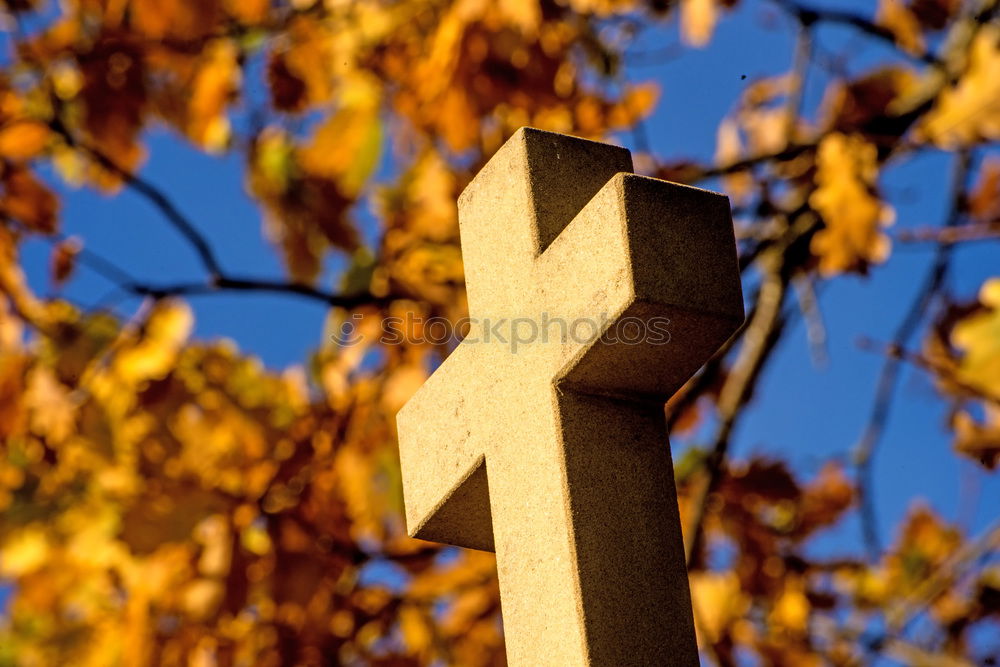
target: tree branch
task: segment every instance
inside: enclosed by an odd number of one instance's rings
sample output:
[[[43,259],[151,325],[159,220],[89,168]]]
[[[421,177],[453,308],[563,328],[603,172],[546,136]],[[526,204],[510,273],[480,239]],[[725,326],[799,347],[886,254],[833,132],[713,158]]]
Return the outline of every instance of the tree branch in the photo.
[[[897,241],[905,243],[915,243],[928,242],[948,245],[965,242],[995,240],[1000,240],[1000,224],[991,223],[989,224],[966,224],[948,228],[928,227],[923,227],[910,230],[901,230],[896,236]]]
[[[919,62],[938,67],[942,66],[940,60],[933,54],[926,51],[919,54],[915,54],[899,49],[894,33],[887,28],[877,24],[865,16],[844,10],[825,8],[820,9],[808,7],[793,0],[771,0],[777,5],[787,12],[793,15],[803,26],[808,27],[820,22],[844,25],[854,28],[868,36],[890,45],[900,53]]]
[[[68,145],[82,151],[103,168],[120,178],[129,187],[142,196],[158,210],[167,220],[193,247],[204,267],[211,277],[219,277],[223,274],[219,261],[207,240],[190,220],[186,217],[166,194],[153,184],[120,165],[100,150],[76,138],[58,118],[50,123],[52,130],[61,136]]]
[[[720,419],[706,465],[710,477],[694,502],[694,508],[686,546],[686,560],[690,569],[701,550],[708,499],[722,480],[732,431],[741,413],[741,409],[750,396],[765,362],[780,336],[783,320],[781,316],[782,307],[787,289],[788,280],[778,266],[765,274],[754,310],[753,318],[744,331],[743,342],[736,360],[723,386],[718,402]]]
[[[163,298],[175,296],[186,296],[205,295],[227,291],[270,292],[300,296],[321,302],[333,307],[351,308],[367,304],[379,304],[391,301],[393,297],[377,297],[369,292],[363,292],[351,295],[339,294],[321,290],[306,284],[259,278],[234,277],[223,275],[210,282],[187,282],[159,285],[137,282],[131,282],[119,285],[125,290],[136,295]]]
[[[860,438],[855,446],[853,457],[856,471],[861,514],[862,536],[871,561],[877,560],[881,552],[877,518],[873,501],[872,462],[889,417],[898,379],[900,359],[890,356],[884,362],[876,384],[876,391],[870,415]],[[945,280],[949,268],[952,246],[943,244],[938,246],[931,266],[920,289],[917,293],[893,337],[891,345],[897,349],[905,348],[921,323],[926,312],[936,297]],[[967,151],[957,152],[952,178],[949,213],[942,227],[949,228],[956,226],[965,213],[965,189],[971,166],[971,156]]]

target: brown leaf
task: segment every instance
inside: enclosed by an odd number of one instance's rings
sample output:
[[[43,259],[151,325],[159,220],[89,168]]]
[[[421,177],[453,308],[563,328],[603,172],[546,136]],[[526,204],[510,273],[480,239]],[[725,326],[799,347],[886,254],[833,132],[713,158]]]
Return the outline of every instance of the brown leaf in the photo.
[[[152,39],[162,39],[168,37],[184,40],[193,40],[206,36],[213,31],[222,15],[220,0],[130,0],[130,20],[137,32]]]
[[[82,241],[75,236],[61,241],[54,246],[50,258],[50,275],[53,285],[58,288],[64,285],[72,275],[75,269],[77,257],[82,249]]]
[[[143,159],[144,152],[138,141],[148,107],[145,65],[141,51],[113,33],[103,33],[87,51],[77,54],[78,66],[83,78],[80,96],[84,106],[83,126],[93,146],[118,166],[129,171],[134,170]],[[92,167],[94,179],[100,187],[111,190],[120,186],[121,180],[118,175],[95,164]]]
[[[0,176],[3,191],[0,195],[0,213],[21,223],[31,230],[44,234],[54,233],[58,227],[59,201],[49,188],[40,182],[29,169],[8,164]]]
[[[911,0],[910,9],[924,27],[931,30],[940,30],[946,26],[948,22],[958,11],[962,5],[962,0]]]
[[[989,223],[1000,222],[1000,159],[994,158],[985,159],[980,169],[978,180],[969,195],[968,204],[970,214],[978,221],[982,223]]]
[[[976,461],[988,470],[995,470],[1000,463],[1000,409],[994,403],[984,403],[985,418],[983,422],[978,421],[968,412],[961,410],[954,415],[951,424],[955,433],[955,437],[953,445],[955,451]]]

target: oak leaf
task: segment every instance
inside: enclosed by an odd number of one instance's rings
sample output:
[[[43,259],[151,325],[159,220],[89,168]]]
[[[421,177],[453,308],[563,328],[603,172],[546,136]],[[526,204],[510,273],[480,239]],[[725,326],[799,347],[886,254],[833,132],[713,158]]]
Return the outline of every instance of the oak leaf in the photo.
[[[979,302],[983,308],[958,321],[953,327],[951,337],[952,343],[963,353],[957,371],[957,376],[965,385],[995,399],[1000,399],[1000,278],[992,278],[983,284],[979,293]]]
[[[892,222],[892,209],[875,195],[875,184],[878,173],[876,148],[859,137],[833,133],[823,139],[818,150],[815,180],[817,188],[809,198],[810,205],[821,215],[826,227],[817,232],[811,241],[811,252],[819,258],[819,272],[829,275],[851,271],[867,272],[868,265],[884,261],[889,255],[890,241],[880,230]]]
[[[978,140],[994,140],[1000,138],[1000,37],[1000,25],[986,24],[978,31],[971,45],[967,69],[955,85],[946,87],[937,98],[934,108],[926,115],[920,128],[923,134],[940,147],[946,148],[967,145]]]

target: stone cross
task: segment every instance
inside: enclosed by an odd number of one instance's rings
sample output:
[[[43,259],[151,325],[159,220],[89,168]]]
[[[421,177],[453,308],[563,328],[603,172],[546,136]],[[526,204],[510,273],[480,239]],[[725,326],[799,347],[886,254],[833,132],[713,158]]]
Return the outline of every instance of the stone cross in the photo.
[[[397,415],[407,526],[414,537],[496,552],[508,659],[512,665],[698,665],[683,544],[663,404],[742,324],[744,312],[729,202],[723,195],[633,174],[630,154],[626,149],[523,127],[490,160],[459,198],[460,229],[472,326],[468,335]]]

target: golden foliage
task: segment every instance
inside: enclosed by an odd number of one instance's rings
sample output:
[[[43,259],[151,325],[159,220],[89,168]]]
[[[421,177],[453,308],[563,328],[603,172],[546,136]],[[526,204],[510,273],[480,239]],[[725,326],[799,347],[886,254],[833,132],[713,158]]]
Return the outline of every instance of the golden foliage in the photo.
[[[683,44],[705,48],[733,0],[403,0],[392,2],[221,0],[71,0],[36,13],[11,36],[13,62],[0,79],[0,577],[12,587],[0,632],[0,664],[58,665],[505,664],[494,556],[410,540],[403,531],[394,415],[449,350],[449,344],[379,345],[383,317],[399,318],[392,332],[417,341],[432,316],[456,329],[467,311],[455,199],[489,156],[522,124],[604,140],[653,116],[661,99],[658,83],[625,77],[631,31],[676,21]],[[801,72],[750,81],[716,133],[715,166],[658,165],[657,174],[702,181],[716,174],[751,221],[738,230],[750,273],[819,280],[871,269],[889,258],[890,208],[877,189],[890,156],[927,147],[971,146],[998,138],[998,27],[965,26],[969,48],[940,52],[953,83],[934,68],[884,63],[830,82],[815,122],[802,110]],[[50,177],[115,193],[143,166],[148,129],[166,126],[198,150],[245,157],[247,190],[261,209],[264,233],[281,254],[291,290],[305,294],[333,264],[346,267],[335,281],[357,307],[330,309],[327,336],[354,322],[362,339],[354,345],[327,342],[301,367],[272,371],[228,341],[193,342],[194,314],[187,302],[154,291],[129,321],[37,295],[21,269],[20,243],[39,236],[52,240],[49,270],[52,287],[70,286],[89,255],[81,239],[59,237],[60,199]],[[693,446],[676,464],[680,510],[689,523],[704,490],[704,545],[692,554],[691,585],[700,643],[720,664],[855,664],[864,659],[862,628],[877,628],[965,544],[966,536],[928,508],[915,505],[883,558],[823,560],[810,548],[812,536],[840,522],[859,502],[857,482],[841,464],[830,461],[808,476],[764,456],[712,464],[710,455]],[[985,283],[975,304],[951,304],[919,357],[949,402],[955,450],[993,470],[1000,462],[1000,299],[995,278]],[[939,43],[958,44],[959,0],[883,0],[868,30],[918,57]],[[924,604],[943,642],[935,660],[962,660],[968,628],[999,613],[997,575],[984,572],[972,585],[954,585]],[[732,369],[722,359],[691,402],[680,392],[667,407],[680,410],[673,433],[693,436],[720,417]],[[1000,168],[988,161],[967,200],[970,221],[991,229],[1000,217]],[[11,22],[43,3],[7,1]]]

